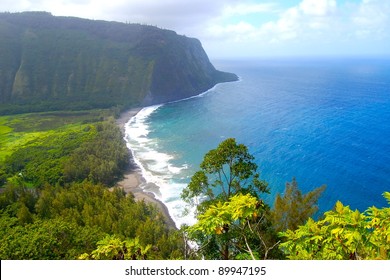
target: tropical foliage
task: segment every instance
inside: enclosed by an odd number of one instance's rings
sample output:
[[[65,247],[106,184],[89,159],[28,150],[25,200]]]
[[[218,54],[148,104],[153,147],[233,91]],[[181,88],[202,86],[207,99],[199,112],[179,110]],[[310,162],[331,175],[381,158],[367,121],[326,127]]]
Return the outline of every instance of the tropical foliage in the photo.
[[[226,203],[219,202],[215,205],[211,205],[203,214],[198,215],[198,222],[187,230],[189,235],[199,239],[202,234],[206,238],[202,238],[202,242],[207,244],[211,242],[222,247],[218,250],[224,259],[234,258],[235,259],[257,259],[262,258],[267,259],[270,253],[275,248],[278,242],[272,244],[274,237],[271,233],[266,231],[264,221],[266,218],[265,206],[263,202],[258,200],[250,194],[242,194],[240,193],[233,196]]]
[[[138,238],[122,241],[119,237],[113,236],[108,236],[103,239],[97,243],[97,248],[89,254],[85,253],[80,256],[79,259],[90,260],[90,259],[97,260],[146,260],[149,252],[152,246],[150,245],[143,247],[140,243]]]
[[[323,219],[316,222],[311,218],[305,225],[301,226],[295,231],[289,230],[280,235],[287,240],[281,244],[280,247],[289,259],[317,259],[321,260],[334,259],[390,259],[390,208],[385,208],[379,209],[373,206],[361,214],[358,210],[352,211],[349,206],[344,206],[341,202],[337,202],[334,210],[326,212]],[[390,192],[385,192],[384,196],[390,204]]]

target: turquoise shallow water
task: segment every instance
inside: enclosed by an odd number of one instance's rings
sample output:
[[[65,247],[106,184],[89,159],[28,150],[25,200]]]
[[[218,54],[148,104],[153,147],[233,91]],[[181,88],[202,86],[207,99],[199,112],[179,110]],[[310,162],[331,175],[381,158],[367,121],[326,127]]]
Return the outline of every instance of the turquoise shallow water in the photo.
[[[217,69],[233,72],[240,76],[240,82],[220,84],[200,96],[178,102],[146,108],[127,124],[127,141],[147,180],[160,186],[159,191],[154,190],[158,198],[165,203],[178,224],[194,222],[191,217],[182,217],[183,205],[180,199],[180,193],[198,167],[205,153],[226,138],[235,137],[237,141],[248,146],[251,153],[255,156],[262,178],[269,182],[271,194],[265,198],[272,205],[275,194],[283,191],[285,183],[295,176],[301,189],[305,192],[326,183],[327,188],[319,203],[321,211],[330,210],[337,200],[361,210],[373,205],[386,206],[381,194],[390,190],[390,59],[334,59],[300,60],[281,60],[235,61],[216,61]]]

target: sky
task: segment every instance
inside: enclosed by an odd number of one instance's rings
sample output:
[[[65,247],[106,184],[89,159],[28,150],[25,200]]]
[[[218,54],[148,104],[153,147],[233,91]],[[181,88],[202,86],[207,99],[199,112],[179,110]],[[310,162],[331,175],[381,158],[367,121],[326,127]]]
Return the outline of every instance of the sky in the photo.
[[[200,39],[210,58],[268,57],[287,56],[390,56],[390,0],[263,0],[141,0],[1,0],[0,11],[7,12],[38,11],[47,11],[56,16],[72,16],[91,19],[147,24],[173,30],[180,34]]]

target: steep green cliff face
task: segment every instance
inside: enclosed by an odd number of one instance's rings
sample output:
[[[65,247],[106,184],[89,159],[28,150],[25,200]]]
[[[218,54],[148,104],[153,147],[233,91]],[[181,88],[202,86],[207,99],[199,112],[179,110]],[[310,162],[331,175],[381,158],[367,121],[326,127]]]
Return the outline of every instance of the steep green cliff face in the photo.
[[[101,108],[115,106],[148,105],[181,99],[198,94],[220,82],[237,80],[236,75],[217,71],[210,62],[199,40],[177,35],[175,32],[145,25],[86,20],[77,18],[55,17],[47,13],[34,12],[13,14],[7,13],[0,14],[0,114],[24,111],[39,111],[63,109],[78,109]]]

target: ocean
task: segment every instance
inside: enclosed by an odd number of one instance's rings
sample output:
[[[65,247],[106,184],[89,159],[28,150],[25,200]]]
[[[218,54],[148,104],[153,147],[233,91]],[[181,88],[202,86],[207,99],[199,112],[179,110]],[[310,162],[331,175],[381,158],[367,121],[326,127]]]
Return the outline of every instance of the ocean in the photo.
[[[148,184],[144,185],[145,189],[154,193],[168,208],[172,217],[178,226],[195,222],[193,215],[183,216],[185,205],[180,198],[181,191],[188,183],[192,175],[197,171],[205,153],[214,148],[224,139],[232,137],[249,148],[250,153],[255,157],[261,177],[269,183],[271,193],[262,197],[272,206],[276,194],[283,192],[286,182],[290,182],[295,177],[301,190],[307,192],[324,184],[328,186],[319,201],[319,214],[332,209],[337,199],[354,209],[364,210],[371,206],[383,207],[387,205],[382,193],[390,189],[390,60],[378,58],[326,58],[320,59],[285,59],[218,61],[213,62],[217,69],[235,73],[240,77],[240,81],[219,84],[201,95],[176,102],[144,108],[126,124],[126,138],[128,145]],[[159,187],[149,187],[154,184]]]

